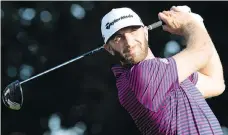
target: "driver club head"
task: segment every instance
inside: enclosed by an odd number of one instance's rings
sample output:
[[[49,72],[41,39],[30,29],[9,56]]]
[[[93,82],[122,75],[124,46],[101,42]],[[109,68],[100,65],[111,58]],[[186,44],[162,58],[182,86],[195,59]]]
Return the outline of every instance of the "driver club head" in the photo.
[[[23,93],[20,82],[18,81],[19,80],[15,81],[10,84],[6,87],[2,93],[2,98],[3,102],[5,105],[6,106],[11,109],[16,110],[20,110],[22,106],[23,102]]]

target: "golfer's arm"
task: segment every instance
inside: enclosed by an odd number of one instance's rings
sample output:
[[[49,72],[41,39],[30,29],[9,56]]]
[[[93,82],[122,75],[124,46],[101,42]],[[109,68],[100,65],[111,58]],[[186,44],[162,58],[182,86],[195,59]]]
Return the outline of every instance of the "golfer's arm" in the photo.
[[[218,54],[214,46],[213,47],[213,54],[211,58],[207,64],[206,65],[206,66],[199,70],[199,72],[205,75],[209,76],[213,78],[215,78],[219,80],[222,80],[222,82],[224,78],[223,75],[223,70],[221,62]]]
[[[212,96],[217,96],[223,93],[225,89],[225,86],[223,72],[223,68],[218,54],[214,46],[213,47],[213,54],[211,58],[207,64],[206,65],[206,66],[199,70],[198,76],[198,81],[196,85],[196,86],[201,92],[204,96],[205,98],[214,97]]]
[[[201,27],[198,23],[192,22],[187,25],[189,26],[185,26],[185,30],[183,31],[184,35],[183,35],[186,41],[187,47],[179,53],[173,56],[174,60],[175,59],[177,67],[178,77],[179,83],[181,83],[183,81],[193,73],[198,71],[207,65],[207,64],[211,58],[213,52],[211,40],[209,35],[207,32],[206,28]]]
[[[220,94],[224,91],[225,87],[223,79],[223,75],[221,63],[218,55],[216,50],[215,49],[212,41],[206,29],[194,23],[188,27],[187,32],[188,33],[185,37],[187,42],[187,48],[182,51],[174,56],[173,56],[176,61],[177,65],[178,74],[179,82],[180,83],[193,73],[198,71],[198,80],[196,86],[205,98],[221,95]]]

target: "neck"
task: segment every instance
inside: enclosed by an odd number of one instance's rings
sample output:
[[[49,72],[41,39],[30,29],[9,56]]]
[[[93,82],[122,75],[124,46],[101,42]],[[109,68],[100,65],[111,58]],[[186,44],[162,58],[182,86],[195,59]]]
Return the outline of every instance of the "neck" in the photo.
[[[155,57],[152,52],[150,48],[148,46],[148,53],[145,59],[144,60],[152,59],[155,58]]]

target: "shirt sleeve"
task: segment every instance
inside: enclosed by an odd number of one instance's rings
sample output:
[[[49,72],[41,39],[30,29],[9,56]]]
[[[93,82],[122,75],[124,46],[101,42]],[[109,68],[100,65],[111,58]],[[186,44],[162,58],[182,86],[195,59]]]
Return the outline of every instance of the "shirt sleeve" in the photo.
[[[191,75],[190,75],[188,79],[189,79],[195,86],[198,80],[198,72],[195,72]]]
[[[148,60],[146,60],[138,64],[131,69],[129,77],[130,86],[135,95],[139,102],[152,111],[157,111],[162,104],[167,94],[169,94],[174,88],[179,86],[178,76],[177,71],[177,69],[175,61],[172,57],[168,58],[156,58]]]

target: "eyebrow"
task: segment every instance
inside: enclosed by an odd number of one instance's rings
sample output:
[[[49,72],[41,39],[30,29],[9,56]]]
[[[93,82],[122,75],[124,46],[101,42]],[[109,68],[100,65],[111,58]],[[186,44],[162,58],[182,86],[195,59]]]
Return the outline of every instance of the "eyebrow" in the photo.
[[[136,28],[138,29],[143,26],[129,26],[124,28],[123,28],[115,33],[114,35],[113,33],[113,36],[121,33],[119,33],[119,32],[126,29],[132,29]]]
[[[117,35],[120,34],[121,35],[120,31],[125,29],[132,28],[138,28],[139,30],[140,27],[144,27],[142,26],[128,26],[119,30],[110,37],[107,41],[107,43],[111,40]]]

